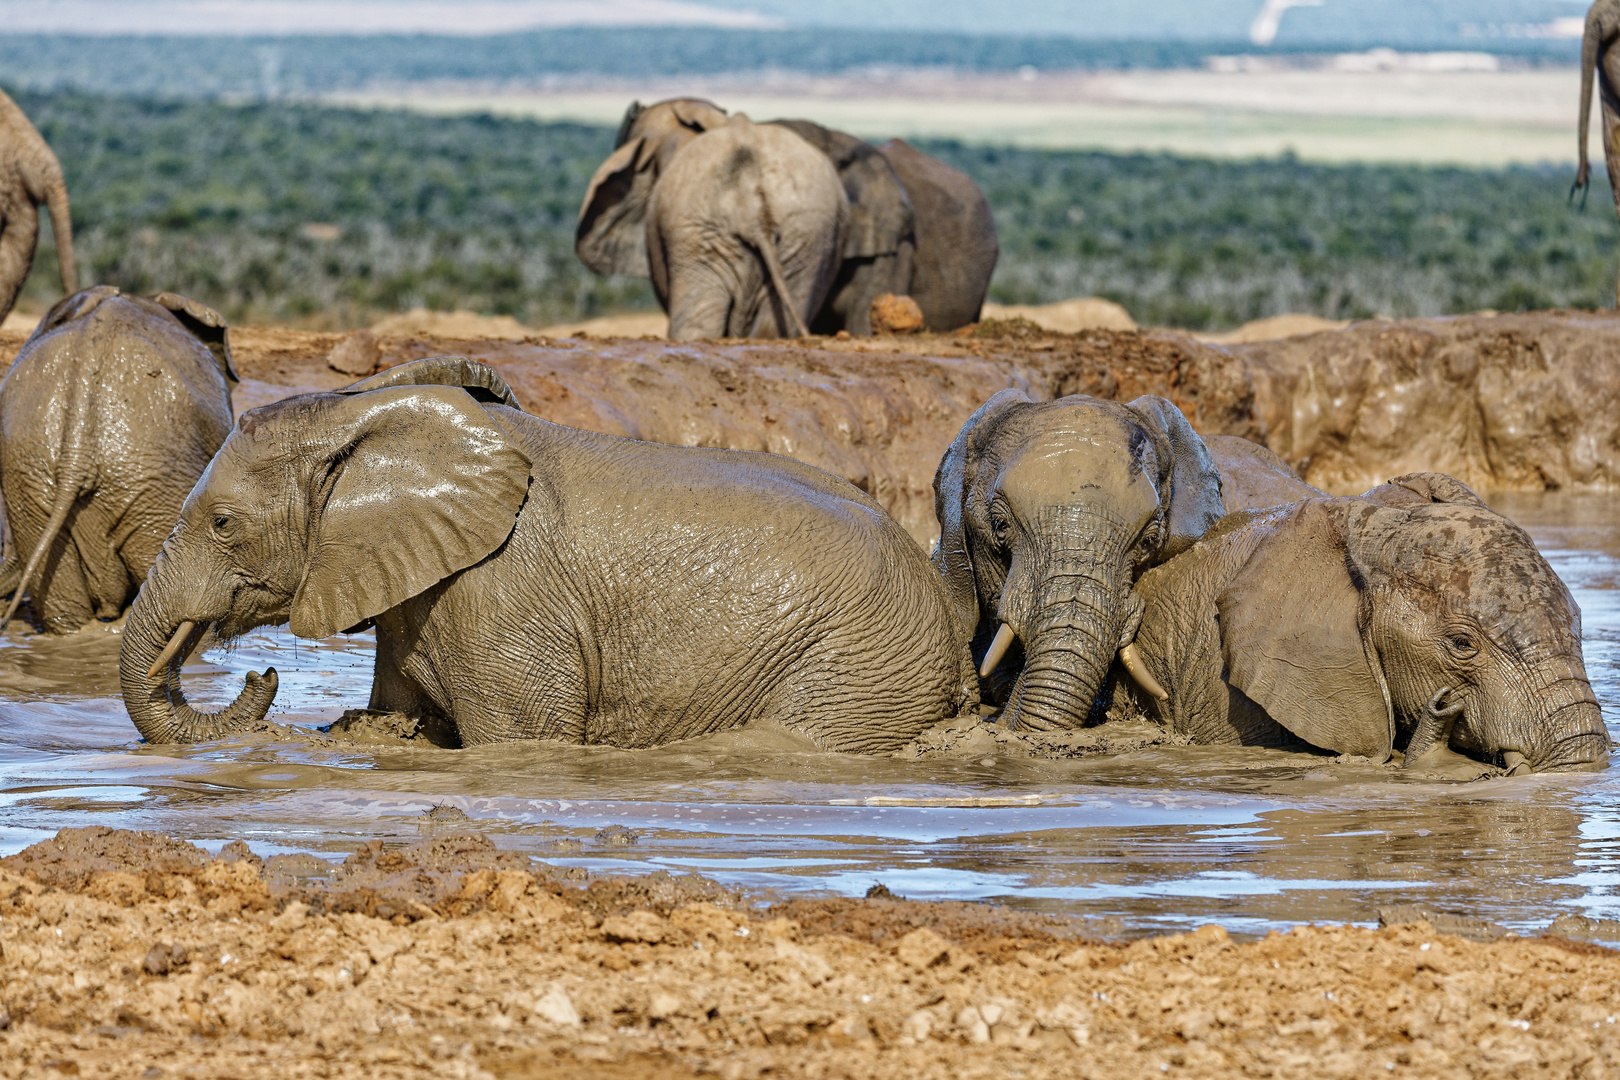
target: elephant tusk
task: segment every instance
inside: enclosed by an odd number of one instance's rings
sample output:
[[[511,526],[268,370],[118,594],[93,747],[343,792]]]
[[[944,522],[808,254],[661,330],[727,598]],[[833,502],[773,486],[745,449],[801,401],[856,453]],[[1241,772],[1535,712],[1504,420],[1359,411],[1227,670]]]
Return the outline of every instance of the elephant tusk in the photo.
[[[158,678],[189,638],[196,625],[193,620],[182,621],[169,641],[147,672],[147,677],[153,679]]]
[[[1168,701],[1169,695],[1144,664],[1133,641],[1119,650],[1119,658],[1132,678],[1141,689],[1150,696],[1160,701]]]
[[[1522,753],[1510,750],[1502,753],[1507,776],[1514,776],[1523,771],[1527,772],[1533,771]]]
[[[1000,663],[1016,636],[1009,624],[1002,622],[981,664],[979,672],[981,678],[988,678]]]

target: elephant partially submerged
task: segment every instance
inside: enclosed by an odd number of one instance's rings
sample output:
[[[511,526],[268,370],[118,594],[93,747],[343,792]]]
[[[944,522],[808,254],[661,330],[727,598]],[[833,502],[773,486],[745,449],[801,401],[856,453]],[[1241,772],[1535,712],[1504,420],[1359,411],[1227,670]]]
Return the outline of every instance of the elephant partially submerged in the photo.
[[[1322,749],[1384,761],[1402,747],[1408,769],[1446,768],[1458,753],[1514,771],[1592,770],[1606,766],[1610,740],[1583,665],[1579,609],[1526,533],[1448,475],[1427,473],[1404,476],[1355,498],[1320,498],[1228,517],[1191,549],[1143,575],[1136,586],[1146,605],[1135,640],[1140,661],[1165,692],[1163,699],[1118,678],[1116,687],[1137,708],[1197,742],[1281,746],[1300,740]]]
[[[0,570],[0,595],[13,594],[4,621],[9,622],[25,592],[31,593],[34,618],[48,632],[75,631],[94,617],[115,618],[133,598],[176,520],[187,494],[231,429],[234,384],[226,323],[216,311],[170,292],[146,298],[121,295],[116,288],[101,286],[68,296],[47,313],[17,355],[0,389],[0,485],[14,542]]]
[[[57,251],[61,283],[65,295],[78,291],[69,201],[60,163],[42,136],[10,97],[0,90],[0,175],[5,178],[0,184],[0,320],[10,313],[26,280],[35,255],[38,233],[38,206],[48,206]]]
[[[927,330],[950,330],[977,320],[998,254],[995,226],[987,200],[969,177],[897,140],[878,148],[847,134],[804,120],[777,120],[765,125],[791,130],[833,164],[849,205],[849,226],[840,244],[828,253],[836,259],[837,275],[824,302],[808,319],[816,333],[870,334],[870,301],[884,293],[910,294],[919,303]],[[683,97],[646,107],[634,102],[621,123],[616,150],[596,172],[582,206],[576,234],[576,250],[586,266],[601,274],[651,275],[658,280],[647,254],[647,211],[657,187],[681,151],[700,134],[725,126],[733,119],[711,101]]]
[[[369,707],[413,715],[448,746],[535,737],[638,748],[766,720],[791,725],[833,751],[889,751],[975,702],[943,585],[907,534],[858,488],[809,466],[769,454],[659,445],[565,428],[517,411],[498,375],[459,358],[406,364],[341,393],[297,397],[245,413],[196,486],[127,618],[119,664],[124,701],[141,735],[154,742],[191,742],[216,737],[264,717],[276,690],[276,672],[252,673],[238,698],[218,714],[199,713],[184,701],[179,666],[208,630],[227,641],[255,627],[289,620],[294,634],[311,639],[375,625],[378,651]]]

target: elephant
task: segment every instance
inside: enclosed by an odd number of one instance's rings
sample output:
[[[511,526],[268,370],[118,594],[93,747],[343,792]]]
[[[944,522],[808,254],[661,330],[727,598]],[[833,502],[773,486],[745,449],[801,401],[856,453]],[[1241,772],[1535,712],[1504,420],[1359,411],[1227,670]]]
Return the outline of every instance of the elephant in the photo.
[[[0,570],[0,595],[13,595],[4,620],[9,624],[26,591],[31,593],[34,620],[46,631],[59,634],[76,630],[94,618],[115,619],[133,598],[180,513],[185,497],[231,429],[234,373],[225,320],[210,307],[169,292],[143,299],[102,285],[70,295],[52,307],[23,346],[0,387],[0,486],[14,542]]]
[[[756,125],[740,114],[689,141],[667,166],[647,202],[646,255],[655,294],[669,315],[669,336],[676,340],[728,337],[802,337],[828,295],[839,267],[839,253],[849,229],[849,203],[830,161],[793,132],[774,125]]]
[[[1015,388],[998,392],[968,419],[943,457],[935,477],[936,514],[942,531],[933,561],[948,586],[960,634],[970,643],[988,701],[1004,704],[1003,720],[1010,728],[1071,729],[1087,723],[1116,651],[1134,664],[1130,648],[1143,607],[1131,584],[1143,570],[1188,548],[1224,515],[1221,480],[1207,447],[1174,403],[1150,394],[1125,404],[1078,395],[1037,403]]]
[[[987,200],[968,177],[896,140],[879,149],[857,138],[806,120],[776,120],[769,123],[790,129],[819,150],[834,164],[850,205],[850,227],[840,253],[840,268],[828,298],[809,324],[816,333],[869,335],[871,301],[883,293],[912,294],[923,311],[926,329],[952,330],[977,320],[998,253],[995,229]],[[601,274],[649,275],[642,227],[651,193],[677,153],[698,134],[729,122],[722,108],[700,98],[666,100],[649,107],[633,102],[620,125],[616,150],[596,172],[581,209],[575,247],[584,264]],[[913,206],[926,209],[927,220],[919,221]]]
[[[11,98],[0,90],[0,167],[5,179],[0,185],[0,320],[10,313],[26,280],[35,255],[38,232],[38,206],[48,206],[57,250],[63,294],[78,292],[69,201],[61,165],[46,141]]]
[[[1304,482],[1295,471],[1267,447],[1236,436],[1202,435],[1202,439],[1220,476],[1222,504],[1227,515],[1242,510],[1263,508],[1324,496],[1328,494]]]
[[[415,716],[436,742],[449,747],[538,738],[635,748],[762,722],[782,723],[835,752],[886,752],[976,704],[965,648],[955,635],[946,589],[913,541],[872,499],[846,482],[805,464],[769,454],[653,444],[562,427],[518,411],[498,377],[470,361],[444,359],[392,369],[346,392],[302,395],[244,413],[192,491],[126,620],[118,668],[124,702],[139,733],[150,742],[197,742],[262,720],[275,697],[276,671],[251,672],[236,700],[217,713],[200,712],[184,701],[179,667],[208,630],[226,642],[256,627],[285,622],[304,639],[376,628],[376,661],[369,708]],[[476,394],[454,384],[457,363]]]
[[[804,336],[831,289],[849,227],[850,209],[837,175],[828,159],[790,130],[774,125],[754,125],[745,115],[728,116],[706,101],[683,99],[628,113],[621,128],[621,144],[596,172],[582,208],[575,247],[585,264],[600,273],[645,274],[670,318],[671,338]]]
[[[1616,210],[1620,212],[1620,52],[1614,52],[1613,47],[1620,38],[1620,0],[1597,0],[1589,9],[1584,27],[1581,63],[1582,70],[1578,127],[1578,168],[1571,195],[1577,190],[1584,192],[1588,187],[1590,176],[1588,145],[1594,75],[1600,92],[1604,153],[1612,189],[1616,192]],[[1617,279],[1616,296],[1620,306],[1620,279]]]
[[[1114,672],[1114,686],[1130,695],[1127,703],[1197,743],[1298,745],[1385,762],[1400,747],[1409,771],[1454,771],[1462,756],[1517,772],[1597,770],[1606,766],[1610,740],[1583,664],[1579,607],[1525,532],[1449,475],[1421,473],[1402,476],[1357,497],[1324,497],[1228,516],[1189,550],[1143,574],[1136,587],[1146,606],[1134,644],[1156,694]]]

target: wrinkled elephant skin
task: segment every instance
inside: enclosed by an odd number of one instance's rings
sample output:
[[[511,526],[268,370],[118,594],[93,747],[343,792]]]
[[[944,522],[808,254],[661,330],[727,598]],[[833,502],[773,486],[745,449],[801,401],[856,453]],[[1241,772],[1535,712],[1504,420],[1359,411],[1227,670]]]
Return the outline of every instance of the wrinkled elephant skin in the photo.
[[[119,667],[125,703],[147,740],[188,742],[214,737],[263,717],[275,690],[274,672],[251,676],[239,699],[219,714],[201,714],[185,704],[177,676],[186,654],[209,628],[227,640],[256,626],[289,621],[295,635],[318,638],[374,623],[378,633],[371,708],[415,715],[450,746],[535,737],[637,748],[767,720],[787,724],[834,751],[889,751],[975,701],[943,585],[905,532],[861,491],[817,469],[775,456],[644,443],[564,428],[494,402],[511,398],[497,375],[468,380],[483,399],[449,384],[447,361],[422,361],[421,378],[397,368],[346,394],[305,395],[245,413],[195,489],[127,621]]]
[[[1358,497],[1314,499],[1279,508],[1230,515],[1189,551],[1144,574],[1137,587],[1147,605],[1136,640],[1144,664],[1168,691],[1168,701],[1153,701],[1116,673],[1117,706],[1144,712],[1196,742],[1283,746],[1301,741],[1323,749],[1383,761],[1402,748],[1410,769],[1451,771],[1459,755],[1514,771],[1584,771],[1606,766],[1610,741],[1583,665],[1579,609],[1523,530],[1486,507],[1465,485],[1441,473],[1403,476]]]
[[[105,285],[68,296],[49,311],[16,357],[0,389],[0,481],[13,541],[0,572],[0,593],[13,593],[7,619],[26,590],[37,622],[53,633],[73,632],[94,618],[116,618],[133,597],[178,518],[185,497],[231,429],[234,379],[224,320],[213,310],[172,293],[137,299]]]

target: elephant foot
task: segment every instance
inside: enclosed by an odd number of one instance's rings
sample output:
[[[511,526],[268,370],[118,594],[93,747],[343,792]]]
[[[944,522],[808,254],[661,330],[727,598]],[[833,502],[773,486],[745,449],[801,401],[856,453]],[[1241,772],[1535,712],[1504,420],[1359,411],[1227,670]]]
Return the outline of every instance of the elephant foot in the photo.
[[[1443,745],[1434,747],[1417,758],[1407,758],[1403,765],[1403,771],[1414,776],[1435,777],[1456,781],[1470,781],[1498,774],[1499,770],[1492,766],[1451,750]]]

